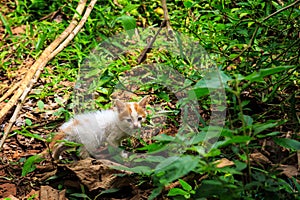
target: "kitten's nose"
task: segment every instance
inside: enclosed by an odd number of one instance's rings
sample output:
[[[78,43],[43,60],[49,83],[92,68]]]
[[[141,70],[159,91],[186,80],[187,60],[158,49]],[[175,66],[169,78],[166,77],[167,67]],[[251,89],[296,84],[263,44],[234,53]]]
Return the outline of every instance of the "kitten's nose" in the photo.
[[[141,126],[139,125],[141,124],[137,123],[132,124],[134,125],[134,128],[139,128]]]

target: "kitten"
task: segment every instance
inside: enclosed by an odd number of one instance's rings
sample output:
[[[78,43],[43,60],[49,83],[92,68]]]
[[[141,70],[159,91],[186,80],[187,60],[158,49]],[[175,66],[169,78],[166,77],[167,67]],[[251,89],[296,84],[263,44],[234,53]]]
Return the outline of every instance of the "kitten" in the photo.
[[[60,128],[60,132],[54,136],[53,141],[49,145],[53,157],[56,161],[60,154],[67,148],[63,142],[55,146],[57,140],[66,140],[83,144],[84,148],[83,147],[82,157],[87,157],[87,154],[96,154],[96,150],[106,142],[110,145],[116,148],[120,145],[122,140],[134,134],[141,127],[141,123],[145,121],[146,117],[146,111],[147,97],[145,97],[138,102],[123,102],[119,100],[115,100],[115,108],[111,110],[98,111],[75,115],[72,119],[65,123]]]

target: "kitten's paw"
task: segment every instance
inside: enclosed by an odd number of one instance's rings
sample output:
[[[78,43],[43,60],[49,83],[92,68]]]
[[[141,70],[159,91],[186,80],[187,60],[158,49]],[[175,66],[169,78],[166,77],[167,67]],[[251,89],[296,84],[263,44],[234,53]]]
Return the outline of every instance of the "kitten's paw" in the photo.
[[[128,158],[129,157],[129,153],[124,151],[123,149],[120,154],[122,158]]]

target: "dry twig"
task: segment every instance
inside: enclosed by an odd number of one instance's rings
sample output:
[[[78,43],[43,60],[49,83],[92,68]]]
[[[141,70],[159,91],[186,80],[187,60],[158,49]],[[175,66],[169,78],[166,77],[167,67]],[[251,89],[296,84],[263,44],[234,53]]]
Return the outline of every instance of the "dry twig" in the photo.
[[[161,0],[162,6],[164,13],[164,18],[166,22],[167,31],[168,31],[167,33],[171,35],[173,34],[173,32],[170,24],[170,20],[167,7],[166,0]]]
[[[259,28],[259,25],[257,25],[255,31],[254,31],[250,40],[248,44],[235,58],[231,59],[231,62],[235,61],[237,59],[246,51],[251,47],[253,43]],[[298,4],[299,2],[300,4],[300,0],[298,0],[294,2],[287,6],[280,9],[264,18],[261,22],[262,23],[269,19],[270,18],[278,14],[283,11],[288,9]]]
[[[165,19],[160,26],[158,30],[154,36],[150,41],[147,46],[146,46],[142,52],[139,56],[137,60],[137,63],[140,64],[146,59],[146,54],[149,53],[150,49],[151,50],[154,43],[157,37],[157,36],[160,32],[163,26],[165,26],[166,22]]]
[[[11,88],[7,90],[3,96],[2,94],[2,97],[0,99],[0,103],[10,96],[11,96],[14,91],[18,88],[21,82],[20,81],[18,82],[11,87],[9,87]]]

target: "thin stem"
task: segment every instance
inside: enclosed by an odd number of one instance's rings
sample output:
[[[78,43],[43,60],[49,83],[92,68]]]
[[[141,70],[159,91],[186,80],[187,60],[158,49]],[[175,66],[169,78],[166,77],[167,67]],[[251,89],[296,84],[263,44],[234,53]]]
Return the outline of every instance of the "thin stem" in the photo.
[[[300,2],[300,0],[298,0],[293,3],[285,7],[280,9],[266,17],[261,21],[263,22],[276,15],[285,10],[289,9],[289,8],[294,6]]]

